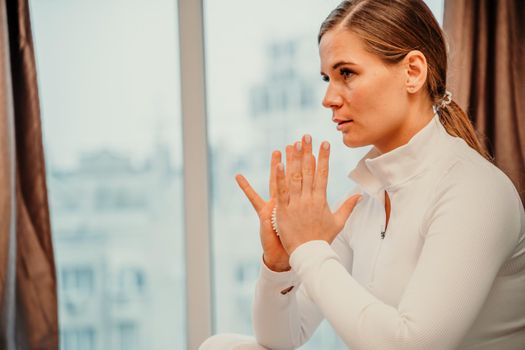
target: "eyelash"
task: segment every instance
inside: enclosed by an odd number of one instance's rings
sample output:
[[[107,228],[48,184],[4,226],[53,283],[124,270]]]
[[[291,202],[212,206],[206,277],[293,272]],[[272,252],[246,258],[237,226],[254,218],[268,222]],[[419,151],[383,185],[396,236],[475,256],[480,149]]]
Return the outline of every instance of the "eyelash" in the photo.
[[[339,72],[343,79],[347,80],[350,76],[354,74],[354,72],[347,68],[341,68]]]
[[[343,78],[345,80],[349,79],[349,78],[356,73],[347,68],[341,68],[339,71],[339,73]],[[322,80],[325,82],[329,82],[330,80],[328,76],[326,75],[322,75]]]

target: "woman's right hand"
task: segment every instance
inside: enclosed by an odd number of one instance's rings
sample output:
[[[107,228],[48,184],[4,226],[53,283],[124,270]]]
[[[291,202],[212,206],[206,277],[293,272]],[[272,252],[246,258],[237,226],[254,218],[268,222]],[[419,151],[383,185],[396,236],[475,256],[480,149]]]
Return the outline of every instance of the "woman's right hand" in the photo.
[[[273,230],[271,222],[272,211],[276,203],[277,192],[276,178],[275,173],[276,165],[281,162],[281,152],[275,150],[272,154],[269,187],[270,199],[266,201],[258,195],[243,175],[236,175],[236,181],[256,211],[260,221],[260,238],[263,250],[263,260],[267,267],[276,272],[281,272],[290,270],[289,257],[282,244],[279,238]],[[290,146],[287,146],[287,154]]]

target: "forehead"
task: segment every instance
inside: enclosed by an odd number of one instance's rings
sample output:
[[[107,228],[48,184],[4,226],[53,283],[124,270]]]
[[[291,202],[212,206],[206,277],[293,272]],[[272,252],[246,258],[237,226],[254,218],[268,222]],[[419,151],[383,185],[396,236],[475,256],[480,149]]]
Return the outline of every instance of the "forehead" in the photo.
[[[363,41],[358,35],[347,29],[343,28],[336,28],[324,34],[319,45],[319,50],[322,70],[328,70],[335,64],[342,61],[355,63],[357,65],[368,65],[372,63],[380,63],[379,58],[366,50]]]

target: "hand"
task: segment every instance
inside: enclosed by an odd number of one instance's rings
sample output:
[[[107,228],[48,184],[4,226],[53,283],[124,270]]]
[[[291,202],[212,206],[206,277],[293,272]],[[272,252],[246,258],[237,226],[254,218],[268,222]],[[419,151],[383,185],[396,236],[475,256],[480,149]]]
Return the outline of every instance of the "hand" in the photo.
[[[272,153],[270,176],[270,198],[267,202],[259,196],[246,179],[245,177],[240,174],[236,176],[236,181],[251,203],[258,215],[260,223],[260,238],[263,251],[263,258],[264,262],[271,270],[278,271],[286,271],[290,269],[289,260],[289,256],[281,243],[280,239],[273,230],[271,223],[271,219],[272,211],[275,205],[277,192],[276,177],[274,172],[277,164],[281,163],[281,154],[278,150]],[[291,154],[292,148],[290,145],[287,149],[287,159]]]
[[[357,194],[350,197],[342,204],[336,212],[332,213],[328,205],[326,197],[327,182],[329,170],[329,161],[330,145],[326,141],[322,143],[319,151],[317,168],[312,151],[311,136],[305,135],[301,142],[297,142],[294,146],[291,157],[291,162],[287,162],[287,177],[284,171],[284,167],[281,163],[275,164],[275,180],[277,187],[277,219],[281,242],[284,248],[289,255],[300,245],[311,240],[325,240],[330,244],[342,229],[345,223],[361,196]]]

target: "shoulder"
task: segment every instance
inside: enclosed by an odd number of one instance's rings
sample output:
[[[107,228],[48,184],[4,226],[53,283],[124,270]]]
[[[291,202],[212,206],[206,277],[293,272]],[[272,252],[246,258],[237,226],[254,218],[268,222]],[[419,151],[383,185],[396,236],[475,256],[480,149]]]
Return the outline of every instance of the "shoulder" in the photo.
[[[508,203],[512,201],[516,205],[521,203],[518,193],[514,185],[508,176],[495,165],[483,157],[476,151],[468,146],[463,140],[458,140],[456,145],[453,149],[454,153],[447,164],[443,169],[440,177],[437,183],[436,193],[447,191],[454,191],[458,193],[469,194],[468,199],[485,199],[502,200]]]
[[[467,145],[461,140],[457,140],[458,145],[453,148],[454,154],[449,157],[445,165],[439,169],[440,173],[431,197],[432,199],[426,215],[426,223],[430,225],[437,220],[448,218],[458,224],[465,223],[495,227],[499,226],[512,241],[519,236],[522,230],[523,206],[517,190],[507,175],[497,167]]]

